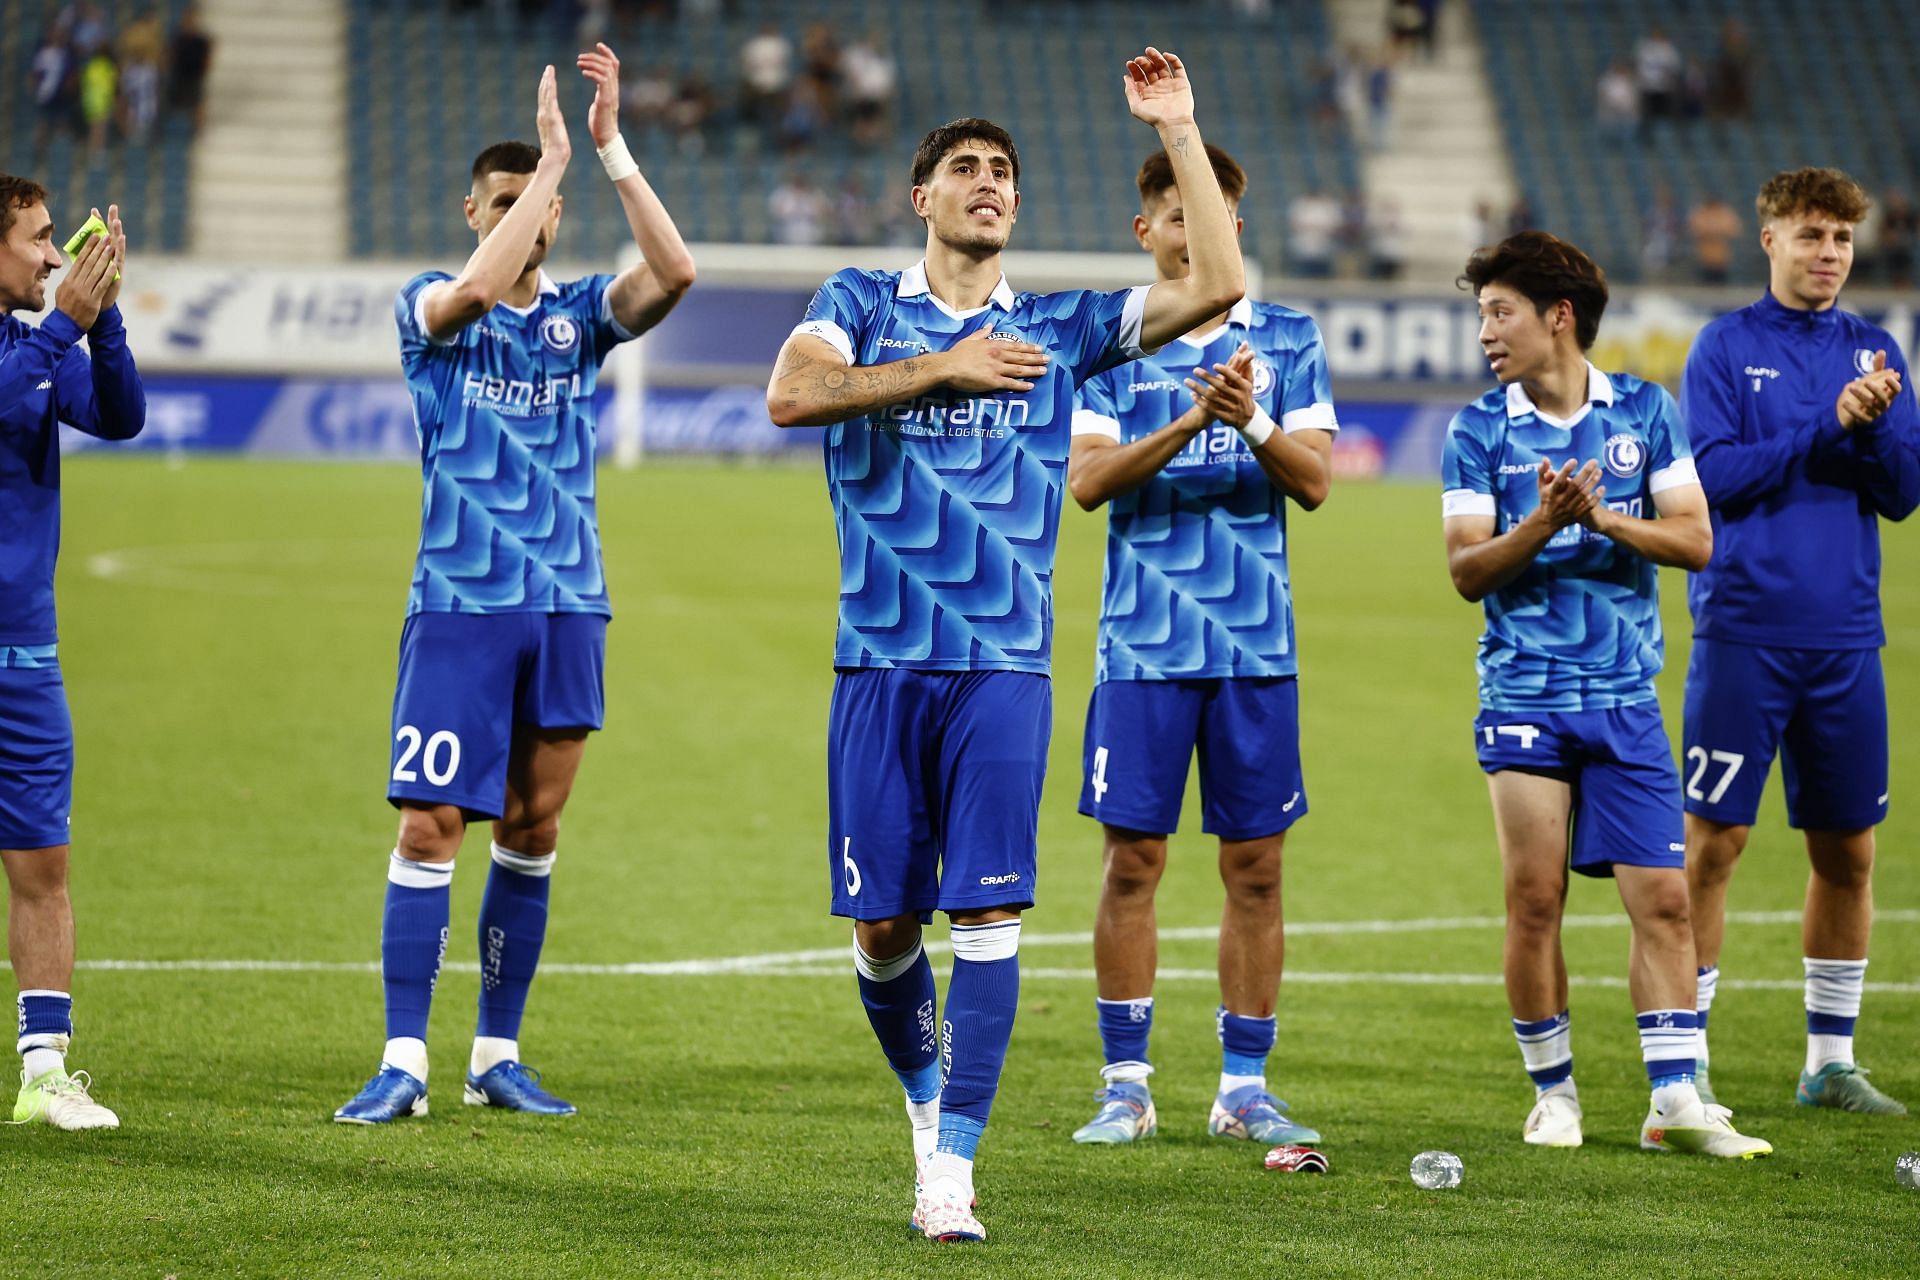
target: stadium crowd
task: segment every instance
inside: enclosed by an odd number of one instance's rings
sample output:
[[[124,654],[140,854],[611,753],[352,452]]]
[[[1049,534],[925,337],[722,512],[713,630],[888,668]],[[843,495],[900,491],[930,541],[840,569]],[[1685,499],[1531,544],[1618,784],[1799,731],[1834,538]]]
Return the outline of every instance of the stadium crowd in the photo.
[[[185,9],[169,33],[156,9],[149,5],[117,29],[94,0],[76,0],[57,9],[36,43],[29,72],[37,118],[33,141],[33,164],[39,167],[54,136],[67,133],[83,141],[89,156],[122,139],[143,143],[151,137],[163,114],[183,114],[197,131],[215,43],[193,5]]]

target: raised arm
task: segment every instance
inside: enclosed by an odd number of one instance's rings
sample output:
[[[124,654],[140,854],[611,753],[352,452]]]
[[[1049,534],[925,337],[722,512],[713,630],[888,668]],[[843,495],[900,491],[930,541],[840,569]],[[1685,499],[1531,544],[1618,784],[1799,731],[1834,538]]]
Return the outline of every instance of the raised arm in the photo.
[[[972,394],[1031,390],[1049,362],[1046,352],[1036,344],[988,340],[993,325],[990,320],[946,352],[928,353],[869,366],[852,366],[849,353],[823,337],[799,331],[789,337],[779,353],[767,390],[767,409],[773,424],[783,427],[828,425],[859,417],[943,386]]]
[[[539,83],[537,117],[540,157],[532,178],[504,217],[480,243],[456,279],[433,284],[421,296],[428,335],[443,342],[490,311],[523,274],[529,257],[571,157],[570,141],[558,103],[555,70],[548,64]]]
[[[1575,474],[1572,458],[1556,471],[1543,459],[1537,475],[1540,492],[1539,507],[1505,533],[1496,533],[1497,512],[1477,512],[1448,516],[1445,520],[1445,534],[1450,573],[1457,591],[1467,600],[1477,602],[1522,574],[1556,533],[1586,516],[1596,501],[1595,490],[1600,472],[1598,463],[1590,461]]]
[[[1070,494],[1081,508],[1090,512],[1103,503],[1140,487],[1160,471],[1200,433],[1213,424],[1213,417],[1196,405],[1168,424],[1142,438],[1124,444],[1104,430],[1113,420],[1081,408],[1075,412],[1067,481]]]
[[[33,363],[50,355],[54,406],[58,419],[87,434],[110,440],[130,439],[144,428],[146,406],[144,388],[127,345],[123,320],[116,304],[124,271],[125,235],[116,204],[107,211],[108,234],[91,238],[76,255],[56,295],[56,308],[26,346],[39,349]],[[90,351],[85,355],[73,346],[84,330]]]
[[[1245,279],[1238,238],[1195,120],[1192,87],[1183,63],[1176,55],[1150,48],[1127,64],[1125,87],[1129,109],[1135,117],[1154,127],[1169,158],[1184,207],[1190,270],[1184,279],[1155,283],[1146,296],[1140,345],[1151,351],[1191,330],[1197,324],[1228,309],[1245,294]]]
[[[608,175],[613,181],[642,261],[619,275],[608,288],[607,295],[615,322],[635,336],[656,325],[695,282],[695,262],[666,208],[638,168],[618,130],[619,62],[610,47],[599,42],[593,52],[578,54],[577,63],[583,75],[595,85],[595,96],[589,112],[589,131]]]

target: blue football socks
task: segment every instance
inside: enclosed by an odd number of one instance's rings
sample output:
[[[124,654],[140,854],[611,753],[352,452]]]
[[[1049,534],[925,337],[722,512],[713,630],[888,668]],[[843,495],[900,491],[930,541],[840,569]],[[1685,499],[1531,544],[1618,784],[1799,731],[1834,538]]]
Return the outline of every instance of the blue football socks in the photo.
[[[1021,926],[1018,919],[975,926],[953,926],[951,930],[955,956],[947,1000],[945,1042],[946,1063],[939,1121],[938,1150],[971,1161],[989,1116],[1010,1040],[1019,994],[1018,940]]]
[[[910,950],[897,957],[879,962],[865,954],[856,943],[854,953],[857,984],[868,1019],[882,1050],[910,1100],[920,1104],[931,1101],[940,1095],[936,1002],[933,973],[922,944],[917,941]]]
[[[491,865],[479,916],[479,948],[481,975],[477,1036],[516,1041],[546,933],[553,853],[537,856],[516,853],[494,844],[491,848]]]
[[[447,945],[450,913],[450,886],[455,863],[428,864],[405,859],[397,851],[391,856],[382,931],[382,966],[388,1040],[407,1038],[425,1042],[431,998]]]

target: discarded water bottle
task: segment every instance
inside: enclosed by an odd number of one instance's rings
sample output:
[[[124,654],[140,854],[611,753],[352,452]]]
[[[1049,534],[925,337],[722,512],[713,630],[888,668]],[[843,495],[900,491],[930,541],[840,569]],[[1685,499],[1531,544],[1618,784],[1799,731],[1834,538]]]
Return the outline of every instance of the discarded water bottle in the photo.
[[[1907,1189],[1920,1190],[1920,1152],[1907,1152],[1897,1158],[1895,1168],[1895,1176],[1897,1184]]]
[[[1410,1166],[1410,1176],[1415,1184],[1424,1189],[1445,1189],[1459,1186],[1463,1176],[1463,1163],[1457,1155],[1442,1151],[1425,1151],[1414,1157]]]

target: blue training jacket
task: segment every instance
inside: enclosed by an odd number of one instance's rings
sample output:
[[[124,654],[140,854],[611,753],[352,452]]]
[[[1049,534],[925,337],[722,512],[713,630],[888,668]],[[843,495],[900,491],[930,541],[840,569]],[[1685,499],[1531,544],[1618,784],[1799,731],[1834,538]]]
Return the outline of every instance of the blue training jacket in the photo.
[[[0,645],[45,645],[57,642],[53,584],[60,532],[60,460],[58,426],[63,422],[100,439],[128,439],[140,433],[145,421],[145,397],[117,306],[104,310],[87,336],[91,357],[75,345],[84,334],[66,313],[55,310],[36,328],[11,315],[0,315]]]
[[[1885,643],[1879,595],[1879,515],[1901,521],[1920,504],[1920,418],[1904,355],[1887,331],[1837,307],[1817,312],[1787,308],[1770,295],[1710,323],[1695,341],[1686,363],[1680,403],[1701,481],[1710,504],[1715,548],[1710,564],[1689,580],[1689,600],[1697,637],[1769,647],[1831,650],[1877,648]],[[1902,374],[1903,392],[1881,419],[1849,431],[1838,420],[1835,403],[1844,386],[1870,369],[1877,350]]]

